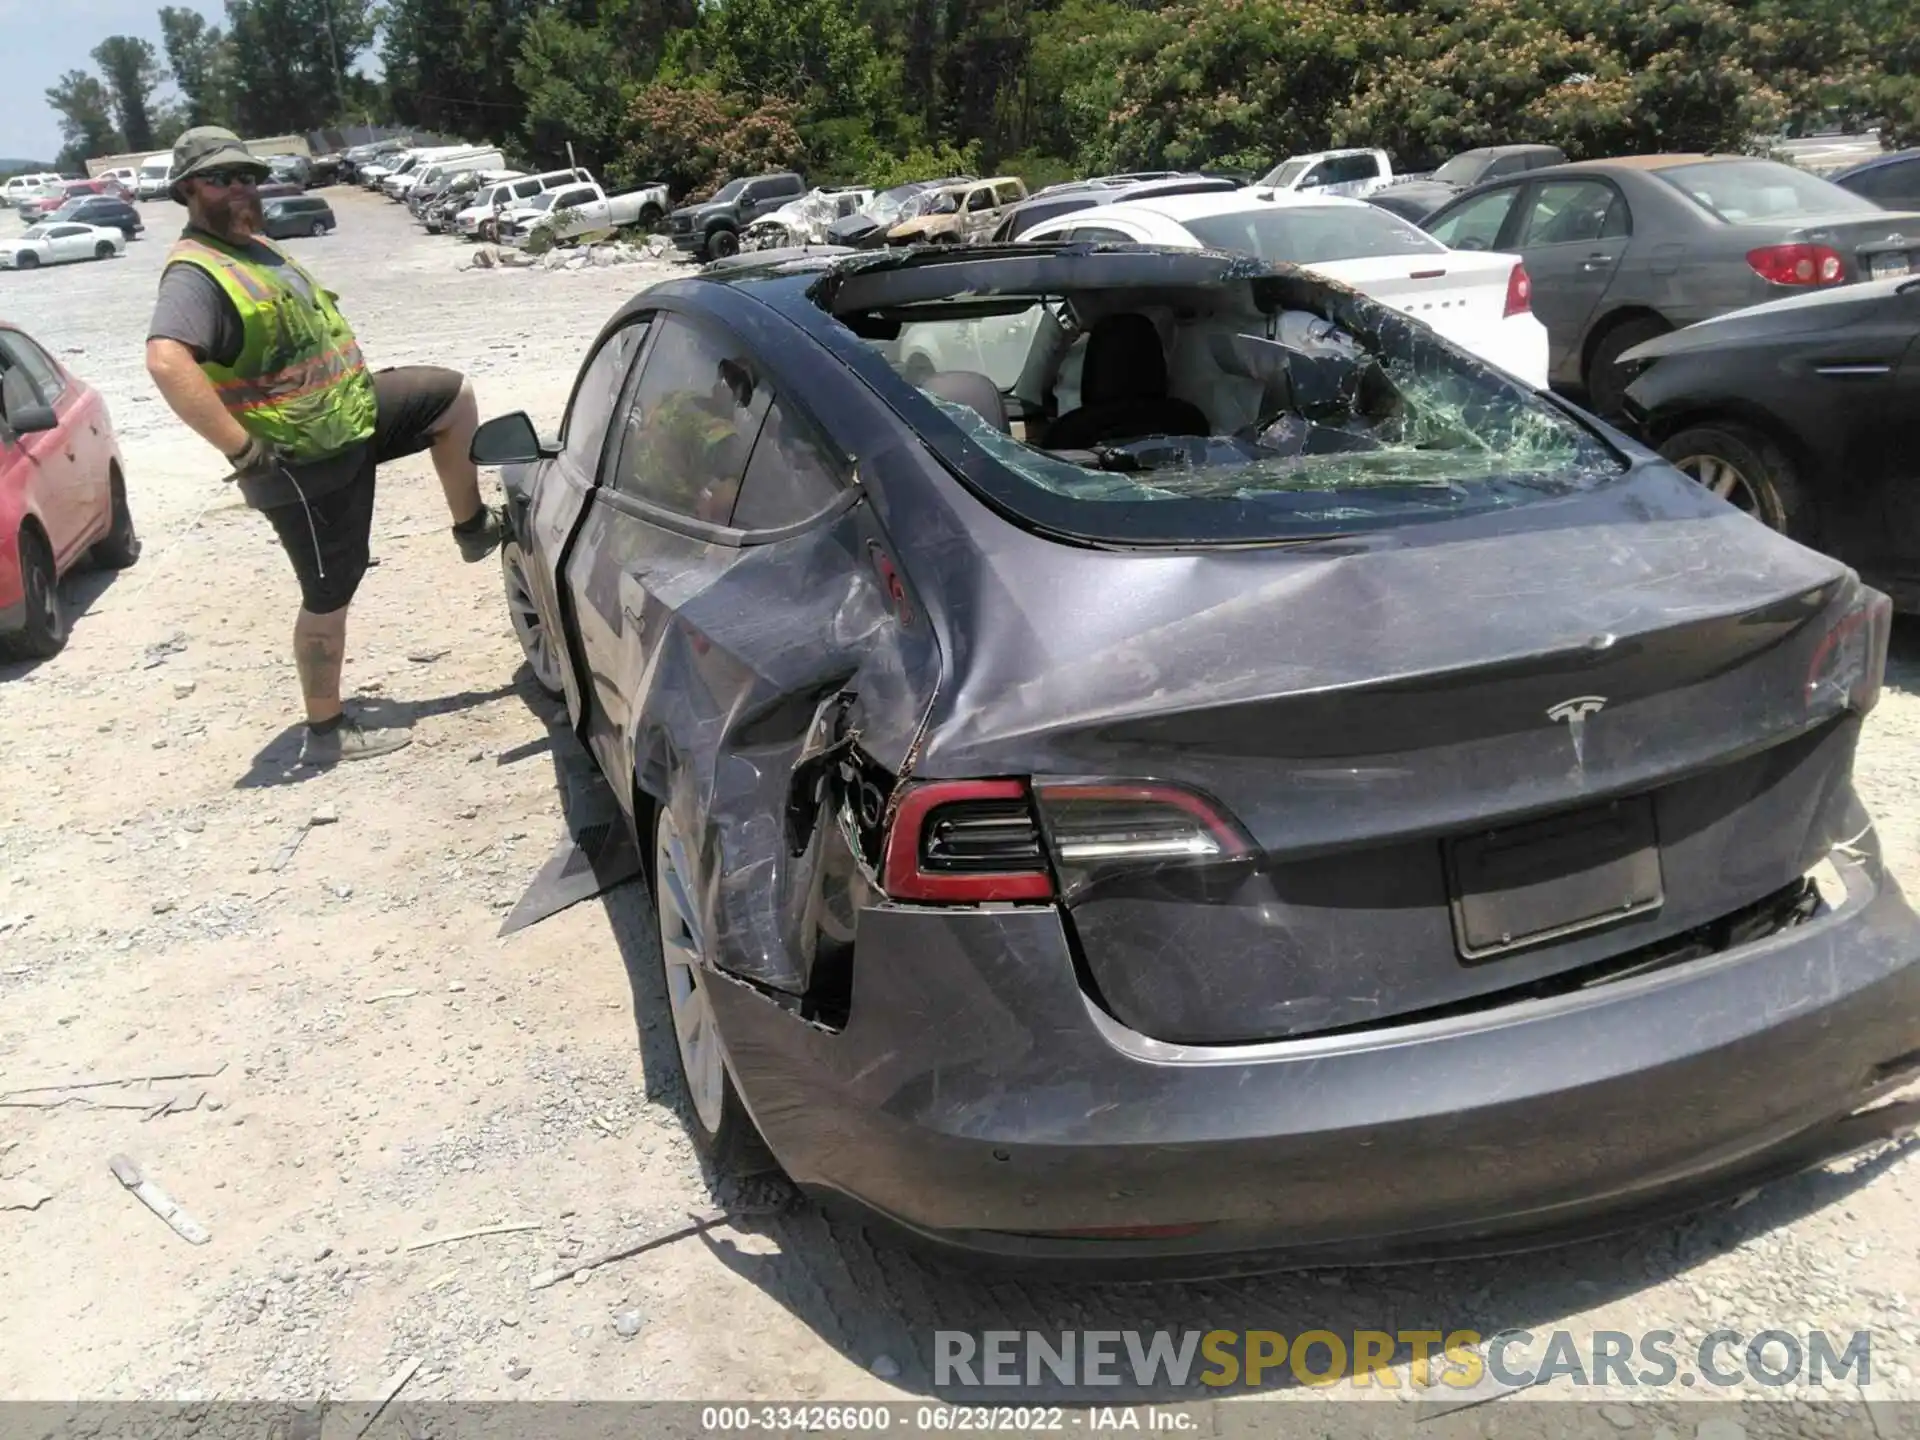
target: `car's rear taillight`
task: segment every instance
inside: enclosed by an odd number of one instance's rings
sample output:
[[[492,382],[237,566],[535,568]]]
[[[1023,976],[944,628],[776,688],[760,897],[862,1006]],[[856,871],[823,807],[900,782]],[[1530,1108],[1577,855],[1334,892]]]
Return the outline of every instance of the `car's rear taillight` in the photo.
[[[1863,587],[1854,604],[1833,623],[1818,645],[1809,666],[1805,694],[1807,708],[1817,710],[1841,705],[1863,715],[1874,709],[1880,695],[1892,625],[1892,602],[1886,594]]]
[[[1013,780],[936,781],[909,786],[902,794],[886,838],[881,888],[893,899],[927,902],[975,904],[997,901],[1048,900],[1055,894],[1025,783]]]
[[[1831,247],[1810,243],[1791,243],[1760,247],[1748,252],[1746,258],[1753,270],[1771,283],[1787,286],[1814,286],[1838,283],[1843,279],[1844,265],[1841,255]]]
[[[1503,318],[1531,312],[1531,280],[1523,264],[1516,263],[1510,273],[1506,293]]]
[[[1117,870],[1204,865],[1251,856],[1255,848],[1238,825],[1213,800],[1182,787],[1153,783],[1063,783],[1037,785],[1035,794],[1063,892],[1069,897],[1097,878]]]

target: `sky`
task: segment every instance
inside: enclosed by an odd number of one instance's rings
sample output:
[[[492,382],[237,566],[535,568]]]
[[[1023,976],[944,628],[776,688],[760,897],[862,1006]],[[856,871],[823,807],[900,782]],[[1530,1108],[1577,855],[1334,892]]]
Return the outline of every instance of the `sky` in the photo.
[[[201,11],[214,23],[224,22],[224,5],[218,0],[0,0],[0,156],[50,161],[63,145],[58,116],[47,104],[43,93],[67,70],[79,68],[98,73],[89,53],[98,43],[112,34],[127,34],[150,39],[165,64],[157,11],[164,2]],[[170,83],[159,92],[162,99],[175,93]]]

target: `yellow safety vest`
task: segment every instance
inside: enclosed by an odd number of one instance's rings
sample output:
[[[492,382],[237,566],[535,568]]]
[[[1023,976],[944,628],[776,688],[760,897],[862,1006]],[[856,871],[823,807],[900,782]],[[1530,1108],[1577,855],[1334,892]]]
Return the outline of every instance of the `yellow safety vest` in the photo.
[[[307,281],[313,297],[310,301],[278,271],[212,239],[193,236],[177,241],[166,262],[193,264],[211,276],[235,305],[243,326],[243,347],[231,368],[205,360],[200,367],[214,385],[226,410],[252,435],[282,447],[295,460],[317,459],[336,454],[374,434],[377,407],[374,385],[352,330],[327,291],[279,248],[258,240]]]

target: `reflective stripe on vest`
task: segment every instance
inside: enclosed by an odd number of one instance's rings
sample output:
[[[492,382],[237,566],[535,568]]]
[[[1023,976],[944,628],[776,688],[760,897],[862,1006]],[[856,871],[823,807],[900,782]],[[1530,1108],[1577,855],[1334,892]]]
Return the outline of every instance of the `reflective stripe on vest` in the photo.
[[[253,378],[235,378],[214,382],[224,405],[230,412],[239,413],[285,402],[314,392],[349,376],[355,369],[364,368],[364,361],[356,340],[277,372]]]

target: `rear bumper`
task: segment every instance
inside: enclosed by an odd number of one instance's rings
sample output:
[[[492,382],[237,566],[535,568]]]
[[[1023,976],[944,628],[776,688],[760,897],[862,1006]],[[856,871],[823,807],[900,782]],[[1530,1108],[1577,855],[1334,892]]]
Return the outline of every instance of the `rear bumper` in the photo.
[[[742,984],[709,987],[741,1094],[789,1175],[816,1193],[842,1198],[941,1245],[1020,1260],[1126,1264],[1133,1272],[1185,1274],[1516,1248],[1617,1227],[1803,1166],[1883,1123],[1875,1118],[1833,1128],[1920,1068],[1920,930],[1893,882],[1870,864],[1845,866],[1848,900],[1804,925],[1702,961],[1569,995],[1416,1026],[1263,1045],[1197,1048],[1158,1043],[1124,1029],[1083,998],[1061,923],[1048,909],[954,912],[879,906],[861,917],[852,1018],[839,1034],[803,1024]],[[1194,1225],[1198,1233],[1140,1239],[1079,1239],[1062,1230]]]

